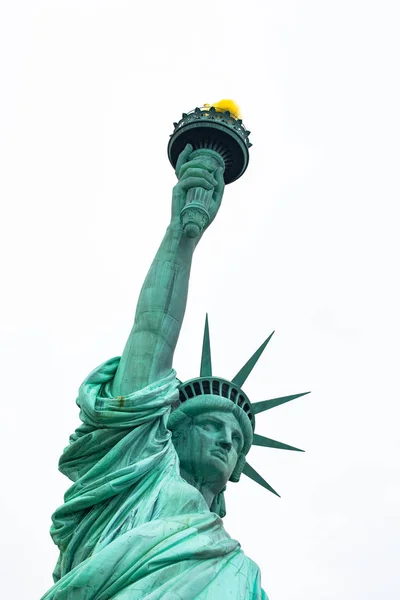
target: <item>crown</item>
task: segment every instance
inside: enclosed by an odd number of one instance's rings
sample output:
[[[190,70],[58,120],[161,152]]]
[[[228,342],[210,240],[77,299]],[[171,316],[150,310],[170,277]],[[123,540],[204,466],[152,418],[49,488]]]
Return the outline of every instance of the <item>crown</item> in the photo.
[[[214,106],[206,105],[202,107],[198,107],[187,113],[182,113],[182,117],[179,121],[174,123],[174,131],[170,136],[168,147],[168,158],[175,169],[178,157],[187,144],[191,144],[194,150],[205,148],[213,150],[220,154],[225,163],[224,177],[225,183],[230,183],[239,178],[246,170],[249,160],[249,149],[252,145],[249,140],[250,131],[245,128],[242,121],[237,115],[239,113],[223,109],[222,107],[231,105],[220,102]]]
[[[209,331],[208,317],[206,315],[200,371],[200,377],[191,379],[179,385],[179,404],[171,415],[173,425],[177,421],[176,414],[189,400],[192,405],[195,399],[206,395],[219,396],[224,403],[232,401],[236,416],[238,416],[246,433],[251,430],[250,441],[239,462],[239,468],[232,473],[231,481],[239,481],[241,472],[272,493],[279,495],[255,469],[246,461],[245,456],[252,445],[280,449],[304,452],[300,449],[255,433],[255,415],[273,408],[310,393],[305,392],[252,403],[241,387],[245,382],[271,339],[274,332],[267,338],[239,371],[231,381],[213,375],[212,370],[210,336]]]

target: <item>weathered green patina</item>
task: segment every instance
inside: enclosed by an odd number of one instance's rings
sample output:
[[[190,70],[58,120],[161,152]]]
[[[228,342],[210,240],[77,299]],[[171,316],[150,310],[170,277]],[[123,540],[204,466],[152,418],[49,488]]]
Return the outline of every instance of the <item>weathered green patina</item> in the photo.
[[[225,514],[224,492],[228,481],[238,481],[242,472],[275,493],[265,480],[246,463],[246,456],[252,444],[293,450],[297,449],[254,433],[255,414],[293,399],[301,394],[251,404],[241,387],[270,339],[265,342],[231,381],[213,377],[208,322],[205,330],[200,377],[181,384],[172,368],[172,362],[185,311],[193,253],[205,230],[216,216],[223,196],[226,155],[214,148],[195,149],[188,143],[176,159],[177,183],[173,189],[171,222],[145,280],[138,301],[134,324],[121,358],[111,359],[93,371],[81,386],[77,400],[82,424],[72,435],[59,463],[59,469],[74,482],[65,495],[64,504],[54,513],[51,535],[61,551],[54,573],[55,585],[43,596],[43,600],[188,600],[196,598],[207,600],[259,600],[268,598],[261,588],[259,568],[241,550],[239,544],[226,533],[221,519]]]

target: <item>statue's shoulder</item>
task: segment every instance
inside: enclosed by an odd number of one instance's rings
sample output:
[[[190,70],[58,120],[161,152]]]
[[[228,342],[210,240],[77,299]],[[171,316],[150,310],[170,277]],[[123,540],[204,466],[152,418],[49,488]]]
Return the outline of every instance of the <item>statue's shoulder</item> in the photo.
[[[179,476],[171,481],[167,479],[161,488],[157,504],[159,505],[160,512],[159,516],[160,518],[178,515],[190,514],[210,511],[205,500],[199,491]]]

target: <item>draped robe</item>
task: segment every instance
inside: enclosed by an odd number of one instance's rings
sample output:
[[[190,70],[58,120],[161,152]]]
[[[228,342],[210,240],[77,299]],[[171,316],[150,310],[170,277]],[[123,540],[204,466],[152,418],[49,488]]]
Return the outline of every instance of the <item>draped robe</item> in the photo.
[[[180,477],[178,459],[167,424],[172,405],[178,401],[177,381],[174,370],[165,378],[129,395],[114,398],[109,390],[120,359],[115,357],[93,371],[81,386],[77,400],[82,424],[70,438],[70,444],[64,451],[59,464],[60,471],[74,482],[65,495],[64,504],[54,513],[51,534],[61,553],[53,575],[55,584],[41,600],[190,600],[196,598],[203,600],[268,600],[260,584],[260,574],[257,565],[245,556],[238,543],[227,534],[219,517],[212,513],[200,492]]]

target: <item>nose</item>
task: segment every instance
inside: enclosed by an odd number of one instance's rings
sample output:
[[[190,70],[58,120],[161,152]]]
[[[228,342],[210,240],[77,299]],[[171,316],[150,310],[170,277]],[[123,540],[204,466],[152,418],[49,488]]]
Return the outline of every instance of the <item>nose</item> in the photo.
[[[225,450],[229,452],[231,450],[232,446],[232,436],[231,431],[226,426],[220,433],[220,437],[218,441],[219,446]]]
[[[230,451],[232,447],[232,443],[230,442],[224,441],[220,441],[219,444],[221,447],[229,452]]]

